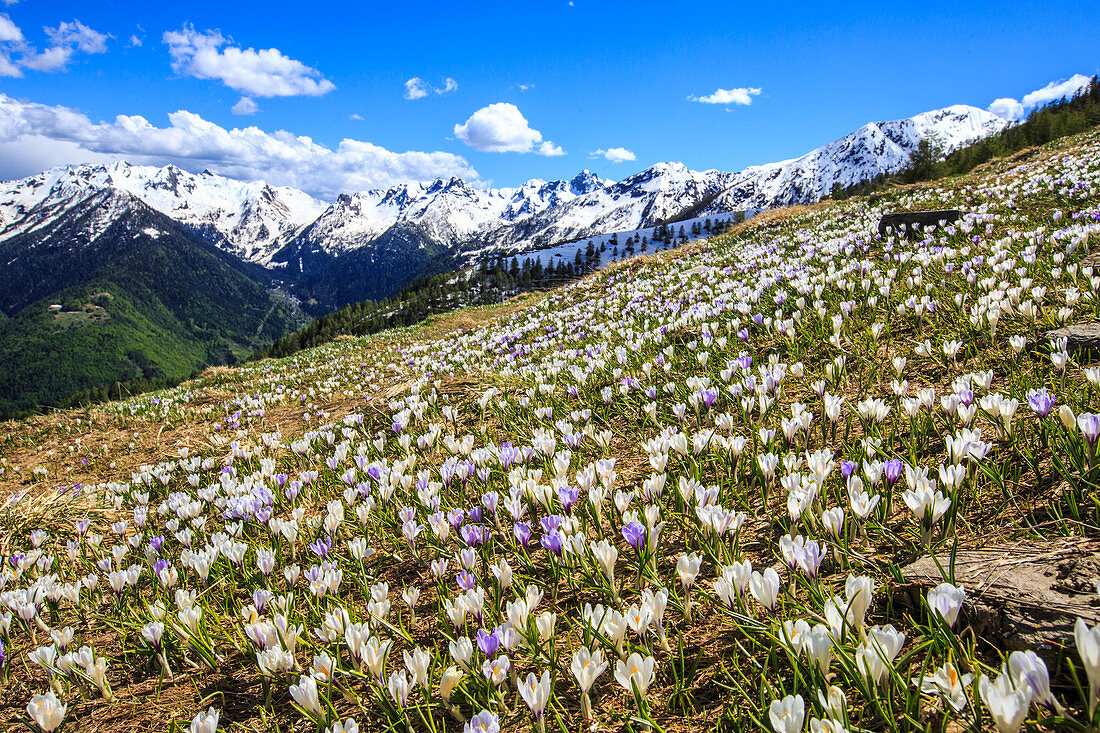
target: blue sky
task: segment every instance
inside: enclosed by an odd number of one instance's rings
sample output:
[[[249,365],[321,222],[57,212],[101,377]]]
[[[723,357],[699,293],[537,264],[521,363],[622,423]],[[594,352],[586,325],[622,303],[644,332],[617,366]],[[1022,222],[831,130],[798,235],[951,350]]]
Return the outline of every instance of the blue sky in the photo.
[[[894,119],[959,102],[985,108],[999,98],[1019,99],[1053,81],[1100,72],[1100,7],[1044,2],[924,4],[751,3],[555,2],[378,4],[292,4],[275,2],[83,3],[0,0],[0,177],[20,176],[60,163],[121,158],[266,179],[323,194],[454,174],[496,185],[516,185],[529,178],[568,178],[585,167],[617,180],[661,160],[679,160],[693,168],[730,170],[797,156],[874,120]]]

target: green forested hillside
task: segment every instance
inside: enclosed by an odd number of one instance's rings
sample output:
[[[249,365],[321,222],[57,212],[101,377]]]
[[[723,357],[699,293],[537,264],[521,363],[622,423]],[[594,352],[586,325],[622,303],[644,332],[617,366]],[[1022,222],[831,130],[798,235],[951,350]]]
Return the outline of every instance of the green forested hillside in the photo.
[[[68,223],[63,231],[47,228],[3,242],[5,260],[15,260],[0,272],[0,304],[10,317],[0,322],[0,395],[0,414],[9,415],[40,406],[63,402],[80,392],[81,399],[139,387],[117,383],[176,381],[207,365],[230,363],[301,324],[303,316],[293,303],[272,293],[268,284],[245,264],[221,252],[177,224],[139,203],[130,202],[129,210],[91,238],[86,230]],[[35,257],[20,256],[33,248]]]

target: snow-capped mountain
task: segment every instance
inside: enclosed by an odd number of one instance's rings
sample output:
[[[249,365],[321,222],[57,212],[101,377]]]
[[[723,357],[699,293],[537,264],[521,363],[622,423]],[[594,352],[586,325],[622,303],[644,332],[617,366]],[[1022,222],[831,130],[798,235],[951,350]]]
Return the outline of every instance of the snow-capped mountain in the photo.
[[[900,120],[871,123],[848,135],[795,159],[748,168],[732,176],[725,190],[707,208],[707,212],[770,208],[814,202],[829,194],[835,183],[845,187],[885,174],[896,173],[905,167],[921,139],[934,136],[948,152],[981,138],[997,133],[1008,125],[1007,121],[987,111],[963,105],[957,105]]]
[[[569,181],[530,180],[517,188],[480,190],[457,178],[401,185],[385,190],[372,190],[338,197],[300,236],[304,243],[334,255],[369,244],[393,228],[415,228],[423,235],[444,246],[460,246],[472,240],[479,240],[501,227],[508,227],[549,211],[556,211],[572,200],[613,185],[586,170]]]
[[[659,163],[619,182],[603,181],[586,170],[569,182],[531,181],[518,188],[481,190],[455,179],[342,196],[302,233],[303,244],[335,255],[372,244],[387,232],[413,229],[436,243],[483,255],[495,252],[517,252],[579,238],[654,226],[697,206],[701,214],[764,208],[819,201],[838,183],[845,187],[881,175],[902,170],[921,139],[934,135],[947,151],[1002,130],[1009,123],[985,110],[959,105],[899,120],[869,124],[852,133],[796,159],[749,168],[737,173],[713,170],[696,172],[677,162]]]
[[[894,121],[873,123],[795,159],[751,167],[739,172],[694,171],[677,162],[660,163],[618,182],[605,180],[586,170],[569,181],[531,180],[516,188],[484,189],[455,178],[341,195],[328,205],[292,188],[271,186],[261,181],[243,182],[208,173],[192,174],[171,165],[160,168],[119,163],[59,167],[22,180],[0,183],[0,242],[79,214],[85,226],[106,226],[128,197],[104,197],[113,206],[88,213],[87,202],[105,190],[125,194],[187,227],[211,243],[245,261],[267,267],[319,310],[394,292],[412,279],[487,257],[516,254],[565,241],[654,226],[672,218],[813,202],[827,195],[836,183],[845,186],[903,169],[921,140],[933,135],[948,151],[1002,129],[1009,123],[984,110],[958,105]]]
[[[315,219],[326,208],[323,203],[296,189],[271,186],[261,181],[243,182],[209,173],[193,174],[171,165],[160,168],[118,162],[108,165],[62,166],[22,180],[0,184],[0,239],[33,230],[93,193],[109,189],[128,193],[154,209],[197,231],[226,250],[247,261],[266,264],[277,247]]]
[[[568,240],[653,226],[679,214],[689,207],[724,190],[732,174],[714,170],[703,172],[692,171],[681,163],[665,161],[616,183],[608,182],[559,205],[525,218],[503,223],[490,231],[485,231],[475,243],[480,243],[486,253],[501,250],[512,252],[551,245]]]

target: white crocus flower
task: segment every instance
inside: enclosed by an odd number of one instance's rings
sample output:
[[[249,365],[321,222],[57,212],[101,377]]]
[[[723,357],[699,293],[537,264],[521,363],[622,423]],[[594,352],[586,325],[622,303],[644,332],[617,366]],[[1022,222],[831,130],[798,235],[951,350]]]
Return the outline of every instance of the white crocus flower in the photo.
[[[206,711],[197,713],[190,724],[189,733],[215,733],[218,727],[220,713],[212,706]]]
[[[66,706],[59,701],[53,691],[43,694],[34,695],[27,706],[27,713],[44,733],[51,733],[61,725],[66,712]]]
[[[620,659],[616,664],[615,679],[626,691],[633,691],[636,685],[638,695],[644,696],[648,688],[654,680],[654,671],[655,659],[651,656],[642,657],[639,653],[632,653],[625,662]]]
[[[772,727],[775,733],[799,733],[803,727],[805,712],[805,704],[803,698],[799,695],[785,697],[781,700],[773,700],[769,707],[769,716]]]
[[[1029,710],[1032,693],[1030,687],[1013,688],[1010,674],[1003,672],[992,682],[983,674],[978,683],[980,696],[987,707],[1000,733],[1018,733]]]
[[[1095,711],[1100,691],[1100,624],[1090,629],[1082,618],[1078,618],[1074,628],[1074,636],[1076,646],[1089,680],[1089,716],[1092,717]]]
[[[540,731],[545,729],[544,714],[549,698],[551,685],[549,670],[544,670],[541,677],[536,677],[534,673],[529,673],[527,677],[520,685],[520,695],[527,704],[539,726]]]
[[[291,697],[301,708],[314,715],[318,715],[322,714],[322,709],[319,697],[316,681],[313,677],[305,675],[300,676],[298,684],[290,685],[289,690]]]
[[[941,616],[948,626],[953,628],[966,596],[965,588],[946,582],[938,585],[928,591],[927,598],[928,605],[933,612]]]

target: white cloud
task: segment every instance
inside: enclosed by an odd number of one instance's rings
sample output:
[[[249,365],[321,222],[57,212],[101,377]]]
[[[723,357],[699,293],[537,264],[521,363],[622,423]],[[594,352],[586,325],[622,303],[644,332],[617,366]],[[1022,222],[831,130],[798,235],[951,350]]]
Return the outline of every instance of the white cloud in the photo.
[[[241,48],[216,30],[200,33],[190,26],[186,26],[179,31],[164,32],[163,42],[169,46],[172,69],[178,74],[202,79],[219,80],[229,87],[243,94],[256,97],[306,96],[320,96],[334,90],[336,85],[322,76],[321,72],[283,54],[276,48],[265,49]]]
[[[456,81],[449,77],[444,78],[442,87],[436,87],[419,77],[413,77],[406,81],[404,85],[405,89],[404,98],[408,100],[415,100],[424,98],[431,94],[440,95],[450,93],[457,90],[458,86]]]
[[[107,35],[98,32],[86,26],[77,19],[71,23],[62,21],[57,28],[44,28],[47,35],[53,47],[74,47],[85,53],[92,54],[104,53],[107,49],[106,45]]]
[[[252,115],[256,113],[259,108],[256,102],[249,97],[244,96],[231,108],[231,112],[236,115]]]
[[[168,115],[168,126],[157,127],[141,116],[118,115],[113,122],[94,122],[81,112],[64,107],[22,102],[0,93],[0,178],[21,177],[57,164],[124,159],[141,164],[163,165],[170,162],[195,171],[207,168],[222,175],[247,180],[262,179],[276,185],[294,186],[316,195],[330,197],[339,193],[454,176],[477,180],[478,174],[463,157],[445,152],[394,152],[365,141],[345,139],[333,148],[283,130],[268,132],[254,126],[226,129],[184,109]]]
[[[1059,82],[1052,82],[1047,85],[1024,96],[1022,102],[1025,107],[1030,107],[1049,103],[1065,97],[1072,97],[1077,91],[1088,86],[1091,78],[1081,74],[1076,74],[1067,80]]]
[[[53,46],[40,53],[25,55],[20,62],[23,67],[38,71],[47,72],[63,69],[68,64],[73,54],[72,47]]]
[[[1015,120],[1023,118],[1025,114],[1025,110],[1023,104],[1014,98],[998,98],[988,107],[988,111],[999,117],[1008,120]]]
[[[454,129],[455,136],[468,146],[481,152],[514,152],[523,153],[534,152],[546,156],[560,156],[566,153],[550,141],[544,141],[541,133],[531,128],[526,119],[515,105],[508,103],[494,103],[478,110],[463,124],[455,124]]]
[[[141,47],[143,43],[141,38],[139,38],[136,34],[132,34],[129,40],[129,47]]]
[[[414,100],[423,98],[429,95],[431,86],[418,77],[412,77],[404,83],[405,89],[404,98],[408,100]]]
[[[590,153],[588,157],[595,158],[602,157],[611,162],[616,163],[636,160],[635,154],[631,151],[622,147],[617,147],[606,149],[599,149]]]
[[[21,29],[5,14],[0,14],[0,76],[21,77],[23,69],[46,72],[63,70],[78,51],[90,54],[106,53],[106,40],[111,37],[86,26],[78,20],[60,23],[56,28],[43,27],[50,44],[45,51],[39,52],[36,47],[28,43]]]
[[[23,74],[19,67],[4,53],[0,53],[0,77],[21,77]]]
[[[357,113],[351,113],[353,114],[349,115],[349,120],[356,121],[363,121],[364,117]]]
[[[0,14],[0,42],[7,43],[15,43],[22,42],[24,39],[21,29],[5,14]]]
[[[542,142],[539,146],[537,153],[540,155],[548,157],[556,157],[566,155],[565,151],[560,147],[547,140]]]
[[[711,94],[703,96],[688,95],[688,100],[701,103],[727,105],[733,104],[746,106],[751,105],[753,96],[761,95],[762,89],[757,87],[739,87],[741,88],[725,89],[720,88]]]
[[[1090,77],[1080,74],[1076,74],[1068,79],[1051,82],[1045,86],[1027,94],[1019,102],[1013,98],[998,98],[989,106],[988,110],[999,117],[1010,120],[1019,120],[1024,118],[1031,109],[1059,100],[1065,97],[1072,97],[1077,91],[1088,86],[1091,81]]]

